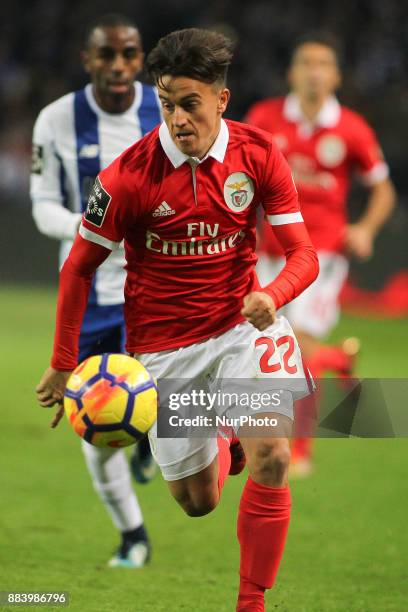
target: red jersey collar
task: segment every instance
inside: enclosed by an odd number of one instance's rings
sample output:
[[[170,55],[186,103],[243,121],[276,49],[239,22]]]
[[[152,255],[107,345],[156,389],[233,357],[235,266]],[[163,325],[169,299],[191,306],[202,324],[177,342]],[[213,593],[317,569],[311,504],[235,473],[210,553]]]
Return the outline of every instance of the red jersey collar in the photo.
[[[171,137],[166,124],[163,122],[159,129],[159,136],[160,142],[165,153],[175,168],[180,167],[183,163],[191,158],[180,151],[175,144]],[[225,121],[221,118],[221,123],[220,130],[217,137],[212,146],[204,158],[200,160],[194,159],[197,163],[201,163],[210,156],[223,164],[229,140],[229,132],[228,127]]]
[[[283,112],[285,118],[289,121],[315,128],[323,127],[324,128],[328,128],[335,127],[339,122],[341,111],[341,107],[337,99],[334,95],[328,97],[319,112],[312,126],[309,120],[304,115],[301,109],[300,101],[297,95],[291,92],[285,99],[284,103]]]

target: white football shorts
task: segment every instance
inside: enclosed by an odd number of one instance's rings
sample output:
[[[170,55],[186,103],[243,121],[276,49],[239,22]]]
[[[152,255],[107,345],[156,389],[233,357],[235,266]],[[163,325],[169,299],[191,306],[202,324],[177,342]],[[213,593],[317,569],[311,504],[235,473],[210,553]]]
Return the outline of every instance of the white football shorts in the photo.
[[[287,317],[294,329],[305,332],[317,338],[322,338],[328,334],[338,322],[340,311],[338,299],[340,292],[348,274],[349,265],[347,259],[340,254],[325,252],[318,252],[320,271],[318,277],[302,294],[280,309],[279,313]],[[259,281],[262,287],[273,281],[285,265],[285,258],[272,258],[268,255],[260,254],[256,269]]]
[[[224,386],[222,391],[237,391],[237,379],[263,379],[262,386],[272,390],[280,389],[286,399],[281,404],[262,408],[256,412],[281,413],[293,420],[293,400],[301,398],[310,393],[308,381],[304,371],[300,350],[291,328],[285,317],[279,315],[273,325],[261,333],[248,322],[241,323],[220,335],[179,349],[134,355],[157,380],[168,379],[175,380],[181,394],[193,380],[201,388],[212,390],[212,384],[221,382]],[[168,438],[158,437],[157,422],[149,434],[152,452],[162,472],[164,479],[168,481],[178,480],[199,472],[211,464],[217,454],[217,437],[180,437]],[[244,389],[246,381],[242,381]]]

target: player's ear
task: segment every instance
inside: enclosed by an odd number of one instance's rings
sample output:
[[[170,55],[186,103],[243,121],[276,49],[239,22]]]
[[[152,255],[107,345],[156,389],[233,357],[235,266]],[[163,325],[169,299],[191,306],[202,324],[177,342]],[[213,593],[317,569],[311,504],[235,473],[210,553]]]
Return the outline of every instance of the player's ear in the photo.
[[[226,88],[224,88],[220,90],[218,98],[218,103],[217,108],[221,115],[222,114],[224,113],[227,107],[230,97],[230,90]]]

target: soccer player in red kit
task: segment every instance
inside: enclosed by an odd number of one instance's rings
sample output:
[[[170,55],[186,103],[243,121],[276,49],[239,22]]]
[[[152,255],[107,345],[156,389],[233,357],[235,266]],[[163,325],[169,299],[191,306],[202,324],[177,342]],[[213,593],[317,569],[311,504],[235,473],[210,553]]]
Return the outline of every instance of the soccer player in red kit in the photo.
[[[339,104],[334,94],[341,81],[338,54],[334,41],[326,34],[305,36],[295,47],[288,75],[291,91],[288,96],[260,101],[250,108],[244,121],[270,132],[290,166],[298,192],[302,214],[319,258],[320,272],[317,280],[300,296],[285,307],[284,312],[293,326],[307,364],[314,376],[319,377],[326,371],[333,371],[341,375],[350,375],[358,343],[355,339],[348,339],[339,346],[323,345],[321,341],[337,323],[339,311],[338,297],[348,272],[347,254],[363,260],[372,256],[375,237],[394,207],[394,189],[388,177],[388,168],[384,160],[374,132],[359,114]],[[261,285],[267,285],[283,266],[282,251],[267,223],[263,224],[261,242],[261,253],[257,268]],[[348,224],[346,207],[351,175],[354,170],[369,190],[369,199],[364,213],[356,223]],[[291,472],[295,475],[307,475],[311,469],[311,441],[306,435],[293,443]],[[306,398],[303,403],[304,414],[311,413],[305,408],[311,398]]]
[[[291,399],[262,411],[277,421],[274,438],[261,428],[253,438],[247,426],[240,427],[238,438],[159,438],[155,427],[150,433],[153,452],[173,496],[189,516],[205,515],[217,505],[226,475],[241,470],[245,453],[249,474],[241,499],[238,517],[238,535],[241,553],[238,611],[257,612],[264,611],[264,591],[274,584],[284,546],[290,515],[291,501],[287,478],[295,380],[302,385],[302,395],[308,392],[298,344],[286,319],[275,315],[275,311],[303,291],[318,275],[317,257],[300,214],[296,192],[288,166],[269,133],[222,118],[231,94],[226,87],[226,73],[232,57],[231,42],[219,33],[193,28],[172,33],[161,39],[147,59],[147,66],[157,85],[164,116],[163,124],[135,144],[98,175],[73,248],[61,272],[54,351],[51,364],[36,389],[42,407],[60,402],[70,371],[76,366],[78,337],[90,282],[95,269],[124,239],[127,263],[125,306],[128,352],[136,356],[157,379],[184,377],[195,380],[246,378],[278,383]],[[288,261],[279,275],[261,292],[254,269],[257,206],[262,205]]]

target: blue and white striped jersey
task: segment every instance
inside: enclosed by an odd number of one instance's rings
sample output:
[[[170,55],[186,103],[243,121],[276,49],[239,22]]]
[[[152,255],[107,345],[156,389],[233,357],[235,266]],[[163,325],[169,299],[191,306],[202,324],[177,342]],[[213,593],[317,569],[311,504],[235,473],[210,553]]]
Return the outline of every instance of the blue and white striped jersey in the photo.
[[[160,123],[161,115],[156,90],[150,86],[135,81],[135,98],[131,107],[123,114],[111,114],[104,111],[96,104],[90,83],[83,89],[66,95],[44,108],[39,115],[34,128],[33,141],[33,162],[30,191],[33,204],[33,215],[39,230],[50,236],[61,240],[60,266],[67,256],[77,232],[78,225],[87,203],[88,194],[97,174],[126,149]],[[120,305],[124,302],[123,291],[125,277],[123,248],[110,255],[96,273],[91,291],[88,310],[92,309],[92,316],[85,316],[83,331],[92,331],[116,324],[116,311],[104,307]],[[121,308],[117,312],[121,318]]]

